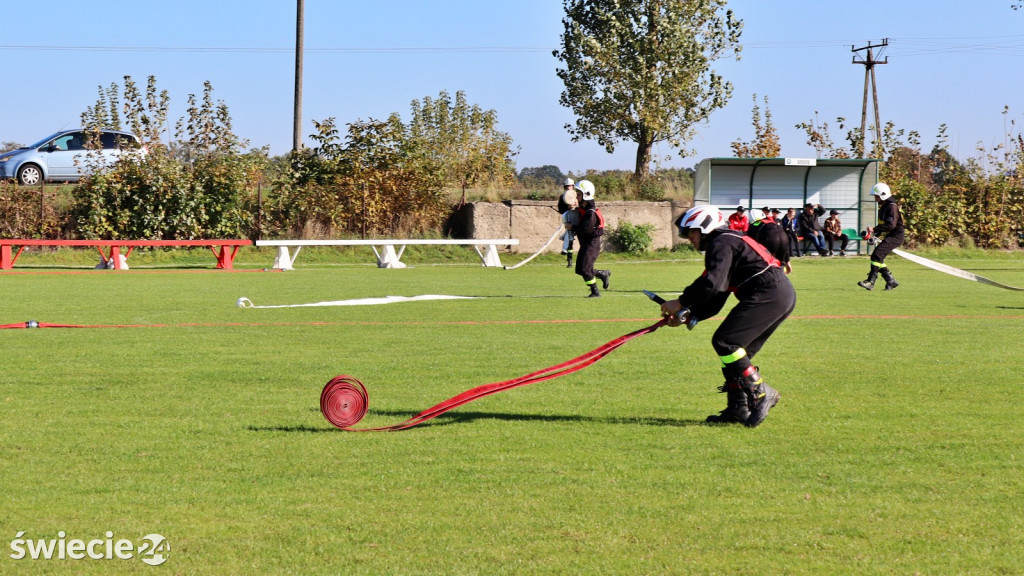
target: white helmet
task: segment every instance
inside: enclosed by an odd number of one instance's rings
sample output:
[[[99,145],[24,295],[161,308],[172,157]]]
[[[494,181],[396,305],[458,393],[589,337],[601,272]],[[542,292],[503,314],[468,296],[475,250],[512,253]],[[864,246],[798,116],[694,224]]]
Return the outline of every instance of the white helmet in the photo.
[[[583,200],[592,201],[595,197],[595,187],[593,183],[588,180],[581,180],[578,184],[577,188],[582,192],[582,196]]]
[[[570,186],[574,186],[575,184],[574,180],[571,178],[566,178],[564,185],[566,187]]]
[[[766,215],[763,210],[759,209],[751,209],[748,211],[749,215],[748,218],[750,222],[755,222],[764,219]]]
[[[876,196],[880,199],[884,201],[889,199],[892,195],[891,191],[888,185],[884,183],[880,182],[875,184],[871,191],[872,195]]]
[[[707,234],[716,229],[727,226],[727,221],[719,209],[713,206],[705,205],[700,206],[696,206],[687,211],[677,222],[681,236],[685,236],[687,229],[699,228],[702,234]]]

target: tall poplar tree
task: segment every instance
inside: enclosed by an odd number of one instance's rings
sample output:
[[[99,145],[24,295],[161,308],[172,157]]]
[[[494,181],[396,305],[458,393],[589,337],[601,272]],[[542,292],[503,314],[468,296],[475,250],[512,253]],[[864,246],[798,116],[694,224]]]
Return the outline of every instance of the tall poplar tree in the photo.
[[[642,179],[649,175],[653,144],[665,141],[685,155],[684,148],[694,134],[694,125],[707,119],[713,111],[725,105],[732,94],[732,85],[710,68],[712,62],[732,53],[738,61],[741,48],[738,42],[743,25],[726,7],[726,0],[563,0],[565,15],[563,19],[562,49],[552,52],[565,65],[556,71],[565,86],[559,102],[572,110],[577,117],[575,124],[565,125],[574,140],[596,139],[610,154],[621,140],[637,143],[635,177]]]

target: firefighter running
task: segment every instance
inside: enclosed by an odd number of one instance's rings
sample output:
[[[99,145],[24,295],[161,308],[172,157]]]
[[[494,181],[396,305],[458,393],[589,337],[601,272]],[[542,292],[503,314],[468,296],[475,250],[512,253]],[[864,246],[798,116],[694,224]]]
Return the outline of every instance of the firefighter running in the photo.
[[[877,183],[872,189],[872,194],[878,204],[878,218],[879,222],[873,229],[868,227],[867,234],[870,241],[880,241],[869,258],[871,266],[866,280],[861,281],[857,284],[867,290],[872,290],[879,273],[886,282],[884,290],[892,290],[899,285],[893,277],[884,260],[889,253],[903,245],[905,228],[898,203],[893,199],[891,191],[888,185],[884,183]]]
[[[718,389],[727,394],[727,407],[718,414],[709,416],[706,421],[713,423],[742,423],[749,427],[756,427],[764,421],[769,411],[780,399],[779,392],[767,384],[752,361],[767,340],[795,308],[796,294],[778,259],[752,238],[739,232],[729,230],[726,219],[716,207],[698,206],[689,210],[677,222],[679,233],[705,254],[705,271],[675,300],[669,300],[662,305],[662,313],[669,318],[670,327],[689,323],[691,319],[703,320],[712,317],[722,309],[731,293],[739,300],[712,336],[712,344],[721,362],[725,383]]]
[[[576,187],[577,191],[579,220],[574,228],[580,247],[576,262],[575,273],[583,277],[584,282],[590,289],[589,297],[601,297],[600,291],[597,286],[597,279],[601,280],[604,289],[608,290],[611,271],[607,270],[595,270],[594,266],[601,251],[601,237],[604,233],[605,224],[603,216],[595,203],[595,186],[588,180],[581,180]]]

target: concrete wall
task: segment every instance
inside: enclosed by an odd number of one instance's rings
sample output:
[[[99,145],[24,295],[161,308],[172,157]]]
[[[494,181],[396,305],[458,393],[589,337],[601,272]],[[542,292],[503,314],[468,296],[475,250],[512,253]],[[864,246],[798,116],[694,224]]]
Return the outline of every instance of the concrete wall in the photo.
[[[465,205],[453,218],[453,236],[460,238],[495,239],[500,238],[518,238],[521,244],[511,247],[510,252],[532,254],[541,248],[561,225],[560,216],[557,211],[557,201],[512,200],[500,203],[477,202]],[[674,230],[673,223],[690,206],[668,202],[644,202],[623,201],[619,202],[598,202],[598,206],[606,220],[606,234],[616,229],[621,221],[627,221],[635,225],[651,224],[655,226],[652,237],[654,249],[670,248],[681,241]],[[559,252],[562,243],[557,239],[548,246],[547,252]]]

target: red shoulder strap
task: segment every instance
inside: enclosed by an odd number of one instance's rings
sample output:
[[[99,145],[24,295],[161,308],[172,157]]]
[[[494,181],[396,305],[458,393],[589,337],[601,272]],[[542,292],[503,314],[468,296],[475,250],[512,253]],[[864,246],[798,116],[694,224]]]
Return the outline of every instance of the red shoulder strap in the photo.
[[[741,238],[749,245],[771,266],[781,266],[781,262],[769,252],[766,248],[751,237],[745,235]]]

